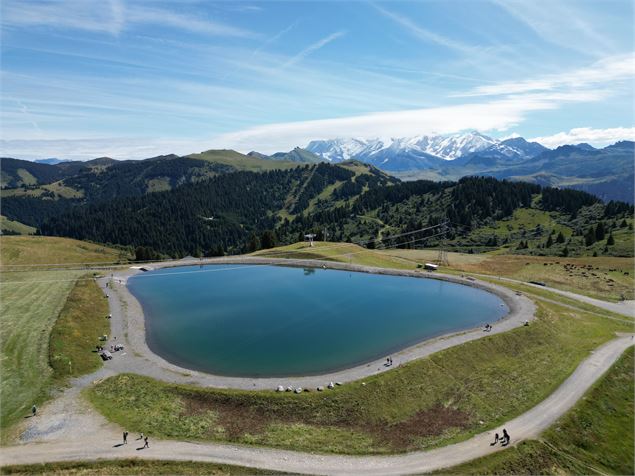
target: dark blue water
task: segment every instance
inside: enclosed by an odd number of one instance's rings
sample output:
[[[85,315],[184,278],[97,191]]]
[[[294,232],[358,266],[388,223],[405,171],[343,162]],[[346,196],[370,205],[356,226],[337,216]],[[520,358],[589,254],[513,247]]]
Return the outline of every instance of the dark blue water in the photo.
[[[238,376],[280,376],[317,374],[349,367],[369,361],[431,337],[492,322],[504,316],[509,310],[497,296],[471,287],[435,280],[330,270],[267,266],[231,265],[212,265],[163,269],[137,275],[128,281],[129,290],[140,302],[145,312],[147,338],[150,348],[167,360],[184,367],[221,375]]]

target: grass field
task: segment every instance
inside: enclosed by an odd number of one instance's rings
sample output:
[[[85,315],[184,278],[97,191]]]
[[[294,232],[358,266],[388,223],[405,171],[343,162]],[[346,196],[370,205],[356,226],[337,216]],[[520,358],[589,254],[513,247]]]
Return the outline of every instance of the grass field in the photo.
[[[27,465],[5,466],[0,468],[0,474],[13,475],[30,475],[41,474],[61,476],[102,476],[119,475],[123,476],[134,475],[173,475],[202,476],[209,475],[213,476],[287,474],[278,472],[271,472],[257,469],[211,463],[167,461],[158,461],[135,459],[128,460],[109,460],[94,462],[65,462]]]
[[[401,269],[416,269],[417,263],[398,257],[380,253],[373,250],[369,250],[354,244],[348,243],[314,242],[314,246],[310,247],[307,243],[297,243],[290,245],[278,247],[274,249],[258,251],[253,255],[277,258],[306,259],[314,259],[329,260],[360,265],[382,267]]]
[[[3,305],[0,314],[0,372],[2,376],[0,383],[0,429],[5,430],[24,416],[33,403],[40,403],[46,399],[55,376],[49,362],[49,346],[51,333],[61,312],[63,318],[56,332],[57,337],[69,338],[63,350],[73,358],[79,350],[74,346],[75,339],[84,339],[83,332],[100,332],[99,328],[88,322],[89,330],[71,321],[77,316],[88,317],[87,313],[105,313],[101,300],[96,301],[96,284],[81,284],[75,289],[75,282],[86,271],[66,270],[61,271],[39,270],[22,272],[4,271],[0,272],[0,297]],[[88,243],[60,238],[11,236],[0,238],[1,253],[3,265],[19,265],[43,263],[94,262],[113,260],[119,257],[119,251]],[[74,375],[83,367],[79,362],[73,370]],[[73,300],[67,304],[68,295],[73,295]],[[62,364],[61,373],[68,372]],[[3,431],[3,439],[8,433]]]
[[[65,264],[110,262],[125,261],[128,257],[126,252],[100,245],[67,238],[36,236],[2,236],[0,240],[0,258],[2,267],[24,267],[24,265]]]
[[[0,353],[0,371],[2,375],[0,382],[0,398],[2,402],[0,410],[0,428],[6,428],[24,416],[33,403],[39,403],[46,399],[53,374],[48,361],[49,334],[73,287],[75,280],[83,273],[76,271],[57,271],[55,272],[36,272],[2,273],[0,284],[2,304],[0,335],[2,346]]]
[[[634,355],[632,346],[595,386],[585,396],[575,407],[543,434],[540,441],[527,441],[505,451],[452,468],[441,471],[437,474],[493,474],[497,475],[520,474],[635,474],[633,453],[635,422],[633,412],[635,387],[633,377]]]
[[[300,450],[357,454],[402,452],[452,443],[498,425],[536,405],[555,389],[590,351],[611,338],[615,331],[631,331],[633,325],[601,318],[593,314],[566,309],[550,303],[538,303],[539,317],[534,324],[503,334],[483,338],[399,367],[387,373],[349,384],[324,393],[311,392],[299,395],[279,394],[269,391],[251,392],[207,389],[162,383],[148,378],[128,374],[109,378],[90,390],[88,396],[97,408],[110,419],[129,428],[159,437],[222,441],[279,447]]]

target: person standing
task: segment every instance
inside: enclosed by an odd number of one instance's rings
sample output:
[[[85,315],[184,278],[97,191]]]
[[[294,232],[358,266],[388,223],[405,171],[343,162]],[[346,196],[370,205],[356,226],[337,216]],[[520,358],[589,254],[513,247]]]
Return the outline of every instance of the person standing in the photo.
[[[129,432],[125,431],[123,433],[123,443],[126,444],[127,444],[127,441],[128,433]]]
[[[499,441],[499,434],[497,433],[495,433],[495,437],[494,442],[489,445],[492,446],[496,445]]]
[[[35,404],[34,403],[31,410],[32,412],[32,416],[35,417],[37,413],[37,408]]]
[[[510,436],[505,428],[504,430],[503,428],[503,436],[501,439],[501,444],[504,446],[508,445],[510,441]]]

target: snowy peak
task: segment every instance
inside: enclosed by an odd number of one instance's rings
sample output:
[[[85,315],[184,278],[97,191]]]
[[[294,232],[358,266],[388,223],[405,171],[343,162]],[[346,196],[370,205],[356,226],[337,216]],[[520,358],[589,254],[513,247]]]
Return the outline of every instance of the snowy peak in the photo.
[[[476,132],[470,132],[465,134],[453,135],[445,137],[440,136],[432,137],[429,143],[427,152],[433,155],[436,155],[447,160],[452,160],[465,155],[483,150],[496,144],[497,141],[489,137]]]
[[[316,140],[309,143],[306,149],[332,162],[354,159],[362,160],[380,152],[385,156],[385,151],[402,154],[426,154],[449,160],[471,153],[483,150],[497,143],[496,140],[476,132],[467,133],[448,136],[428,136],[424,135],[411,137],[393,138],[386,140],[378,139],[340,138],[329,140]]]

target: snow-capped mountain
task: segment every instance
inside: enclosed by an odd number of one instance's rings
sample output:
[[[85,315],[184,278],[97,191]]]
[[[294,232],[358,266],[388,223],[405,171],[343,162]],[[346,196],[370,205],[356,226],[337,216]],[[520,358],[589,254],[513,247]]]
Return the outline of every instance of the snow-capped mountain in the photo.
[[[443,168],[456,160],[457,165],[462,165],[483,153],[490,159],[514,160],[531,158],[547,149],[539,144],[526,142],[523,138],[515,138],[499,141],[474,131],[466,133],[443,136],[418,136],[401,138],[381,139],[339,138],[331,140],[316,140],[309,143],[306,149],[331,162],[340,162],[345,160],[354,159],[366,162],[388,171],[398,171],[437,168]]]

